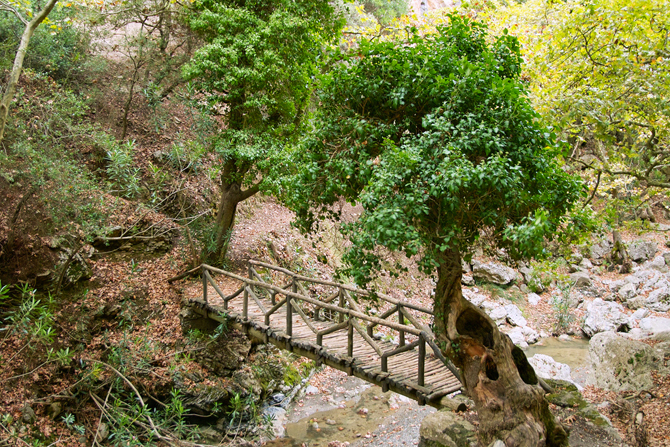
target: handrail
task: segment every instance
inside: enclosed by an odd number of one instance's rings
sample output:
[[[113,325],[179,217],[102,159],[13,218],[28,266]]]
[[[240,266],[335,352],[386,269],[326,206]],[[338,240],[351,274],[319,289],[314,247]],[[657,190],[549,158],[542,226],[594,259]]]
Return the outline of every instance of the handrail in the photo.
[[[245,283],[248,285],[259,287],[264,287],[287,297],[294,298],[310,303],[316,306],[331,310],[351,317],[355,317],[369,322],[373,322],[399,331],[403,331],[417,336],[422,332],[412,326],[409,326],[396,323],[367,315],[357,311],[334,305],[325,303],[307,296],[299,294],[295,292],[285,290],[269,284],[252,280],[214,267],[203,263],[201,267],[215,273],[221,274]]]
[[[257,265],[275,270],[290,276],[301,281],[309,282],[324,285],[341,288],[360,295],[367,296],[376,296],[387,302],[397,305],[399,304],[405,307],[431,315],[433,315],[433,311],[430,309],[404,301],[396,299],[384,294],[379,293],[373,294],[369,292],[352,286],[304,276],[297,274],[286,269],[269,264],[254,260],[249,260],[249,264]]]
[[[426,344],[430,346],[438,358],[442,361],[458,380],[462,382],[459,372],[448,359],[444,357],[430,328],[409,312],[409,308],[432,315],[433,313],[420,306],[414,305],[382,295],[379,297],[394,305],[378,317],[367,315],[356,301],[354,293],[364,296],[372,296],[369,292],[341,284],[305,277],[276,266],[257,261],[249,261],[248,278],[204,264],[200,266],[202,272],[203,298],[207,304],[207,287],[210,283],[224,302],[224,309],[227,309],[228,302],[244,291],[242,318],[249,322],[249,295],[254,300],[262,314],[266,325],[270,327],[270,316],[286,304],[286,321],[285,334],[289,337],[293,337],[293,311],[297,312],[307,326],[316,336],[316,344],[323,347],[323,336],[347,328],[347,355],[352,363],[347,367],[350,374],[354,360],[354,333],[358,332],[365,342],[376,352],[380,359],[382,373],[388,373],[388,358],[408,351],[418,347],[418,360],[417,381],[419,388],[424,387],[425,378]],[[317,321],[320,309],[327,309],[337,313],[339,322],[322,330],[315,326],[301,306],[300,302],[314,305],[313,314]],[[399,332],[399,347],[385,352],[373,335],[373,328],[378,325],[384,326]],[[272,269],[290,276],[291,280],[285,287],[278,287],[265,282],[262,276],[254,269],[254,265]],[[336,287],[338,291],[322,300],[312,298],[299,281],[303,281]],[[210,272],[220,274],[242,282],[242,287],[229,296],[225,296],[211,276]],[[257,293],[262,293],[271,300],[272,306],[268,311]],[[417,340],[410,343],[405,342],[405,333],[417,336]],[[396,312],[398,316],[398,323],[387,320]],[[276,302],[276,294],[284,295],[284,298]],[[339,305],[331,304],[339,296]],[[293,350],[293,344],[287,344],[287,350]],[[255,292],[254,287],[258,288],[262,292]],[[406,319],[411,325],[404,324]],[[368,322],[364,326],[361,321]],[[382,386],[388,388],[388,383]]]

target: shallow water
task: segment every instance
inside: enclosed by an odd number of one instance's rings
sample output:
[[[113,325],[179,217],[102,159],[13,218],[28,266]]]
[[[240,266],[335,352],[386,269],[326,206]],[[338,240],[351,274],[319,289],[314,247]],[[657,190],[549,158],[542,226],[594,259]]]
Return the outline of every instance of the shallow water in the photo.
[[[330,441],[337,440],[343,442],[347,441],[352,442],[360,438],[370,437],[372,432],[377,428],[380,423],[392,410],[393,393],[383,393],[379,387],[373,386],[368,388],[355,398],[339,404],[337,408],[313,413],[304,418],[286,425],[286,438],[291,442],[283,445],[297,446],[326,447]]]
[[[538,340],[538,343],[529,346],[525,351],[527,357],[531,357],[536,354],[544,354],[552,357],[555,361],[569,365],[572,370],[586,366],[587,362],[588,350],[589,343],[588,339],[582,338],[572,338],[569,340],[563,341],[553,337]]]

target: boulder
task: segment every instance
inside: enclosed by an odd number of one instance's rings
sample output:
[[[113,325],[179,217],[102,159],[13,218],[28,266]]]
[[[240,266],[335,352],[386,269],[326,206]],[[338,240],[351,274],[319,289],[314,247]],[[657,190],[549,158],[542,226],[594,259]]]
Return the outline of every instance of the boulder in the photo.
[[[638,240],[633,242],[629,244],[628,249],[629,258],[636,262],[643,262],[651,258],[656,254],[657,250],[657,243],[653,241]]]
[[[271,421],[271,427],[275,437],[279,438],[283,438],[285,434],[285,430],[284,425],[288,419],[286,410],[284,408],[271,406],[263,410],[262,415]]]
[[[668,267],[667,267],[665,258],[661,255],[660,255],[658,256],[657,256],[652,260],[646,263],[645,265],[647,268],[655,270],[662,273],[668,273]]]
[[[603,258],[610,253],[613,247],[613,243],[608,240],[604,239],[596,244],[590,247],[590,258],[594,260]]]
[[[640,308],[635,311],[629,318],[629,327],[633,327],[635,322],[645,318],[649,315],[649,310],[645,308]]]
[[[523,316],[520,310],[517,306],[513,304],[503,306],[506,312],[506,318],[508,322],[514,326],[518,326],[523,327],[527,325],[527,321]]]
[[[510,338],[514,344],[522,348],[527,348],[528,346],[524,332],[523,328],[519,327],[514,327],[506,333]]]
[[[625,283],[620,289],[619,287],[618,293],[619,297],[624,301],[626,301],[634,297],[636,294],[637,289],[635,285],[631,283]]]
[[[505,308],[505,306],[499,306],[494,308],[489,312],[489,316],[495,321],[500,324],[501,323],[507,318],[507,312]]]
[[[670,332],[670,319],[661,317],[650,317],[646,318],[642,318],[639,323],[639,328],[648,333],[655,335],[664,332]]]
[[[596,386],[609,390],[618,392],[623,391],[638,391],[654,387],[651,371],[659,369],[661,365],[657,356],[653,349],[647,344],[620,336],[613,331],[598,333],[589,342],[589,352],[594,381]]]
[[[530,293],[527,295],[527,299],[528,303],[534,306],[535,306],[540,303],[541,299],[541,298],[538,294],[534,293]]]
[[[662,288],[652,291],[648,296],[645,301],[645,305],[650,309],[659,312],[667,312],[670,308],[670,289],[663,286]]]
[[[589,259],[585,258],[583,258],[581,262],[577,265],[583,269],[588,269],[586,270],[593,268],[593,265]]]
[[[590,303],[587,307],[587,312],[585,320],[582,326],[582,330],[588,337],[592,337],[598,333],[608,331],[618,331],[628,324],[628,317],[623,313],[623,309],[621,305],[615,302],[608,302],[598,298]]]
[[[456,413],[449,411],[439,411],[429,415],[423,419],[420,428],[420,434],[419,447],[477,447],[478,443],[474,426],[463,417]]]
[[[530,327],[529,326],[526,326],[522,327],[524,337],[525,337],[526,341],[528,344],[532,344],[537,343],[540,337],[539,333]]]
[[[630,309],[640,309],[645,307],[646,303],[646,299],[642,296],[636,296],[626,301],[626,306]]]
[[[516,279],[517,275],[513,269],[496,263],[480,263],[476,262],[473,267],[473,275],[476,280],[502,285],[507,285],[512,283]]]
[[[532,357],[528,358],[529,363],[532,365],[535,371],[538,376],[545,379],[562,380],[572,382],[570,367],[566,364],[556,362],[551,356],[540,354],[536,354]]]
[[[588,273],[579,271],[570,275],[570,279],[576,289],[581,290],[589,290],[593,287],[593,283]]]

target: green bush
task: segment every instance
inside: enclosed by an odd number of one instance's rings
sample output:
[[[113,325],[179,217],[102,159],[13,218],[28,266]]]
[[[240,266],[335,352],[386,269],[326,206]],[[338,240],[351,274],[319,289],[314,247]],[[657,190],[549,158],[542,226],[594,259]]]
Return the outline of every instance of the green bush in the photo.
[[[73,12],[56,8],[49,16],[51,21],[58,24],[61,30],[55,30],[47,26],[38,27],[30,42],[24,62],[23,68],[47,74],[56,80],[64,80],[73,78],[80,73],[87,55],[91,37],[64,20]],[[6,69],[11,68],[25,26],[11,14],[6,12],[0,12],[0,69]]]

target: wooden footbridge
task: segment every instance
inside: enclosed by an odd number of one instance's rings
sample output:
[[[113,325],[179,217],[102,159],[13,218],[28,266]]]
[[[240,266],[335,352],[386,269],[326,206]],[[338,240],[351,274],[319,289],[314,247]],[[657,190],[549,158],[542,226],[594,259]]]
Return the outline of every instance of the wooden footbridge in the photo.
[[[373,296],[368,292],[343,284],[303,276],[279,267],[256,261],[249,261],[248,278],[202,264],[203,300],[191,300],[192,308],[202,315],[217,321],[227,321],[242,330],[251,337],[346,372],[372,383],[417,400],[422,405],[427,404],[439,408],[447,404],[446,395],[461,389],[458,371],[442,356],[431,330],[426,323],[432,316],[432,310],[380,294]],[[240,288],[228,296],[223,293],[214,278],[218,273],[240,282]],[[361,299],[376,299],[382,311],[377,315],[369,311]]]

